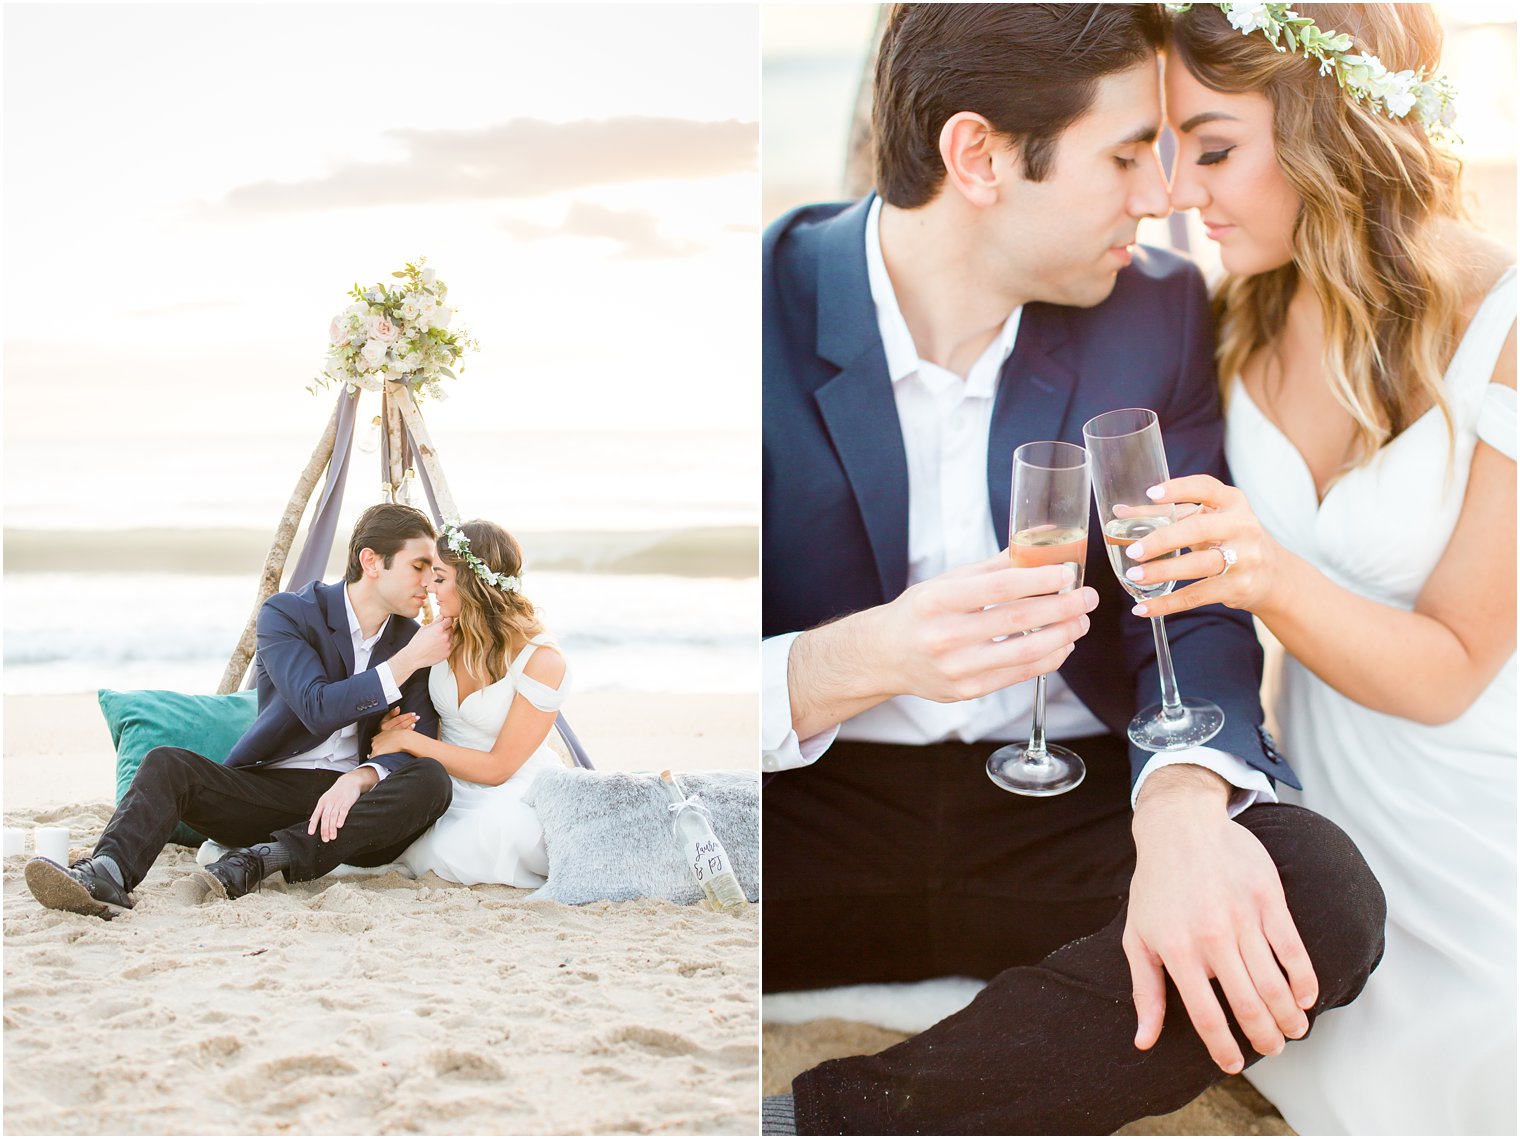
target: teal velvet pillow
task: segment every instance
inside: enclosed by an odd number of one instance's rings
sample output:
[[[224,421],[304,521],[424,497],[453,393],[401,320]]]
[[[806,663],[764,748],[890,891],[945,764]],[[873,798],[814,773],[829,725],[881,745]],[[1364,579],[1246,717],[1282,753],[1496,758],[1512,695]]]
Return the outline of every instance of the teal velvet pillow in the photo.
[[[215,761],[222,761],[253,722],[257,713],[257,694],[253,689],[227,695],[192,695],[163,690],[122,692],[100,689],[97,697],[117,752],[116,777],[116,800],[119,804],[147,753],[157,746],[183,747]],[[168,841],[188,846],[199,846],[205,838],[180,822]]]

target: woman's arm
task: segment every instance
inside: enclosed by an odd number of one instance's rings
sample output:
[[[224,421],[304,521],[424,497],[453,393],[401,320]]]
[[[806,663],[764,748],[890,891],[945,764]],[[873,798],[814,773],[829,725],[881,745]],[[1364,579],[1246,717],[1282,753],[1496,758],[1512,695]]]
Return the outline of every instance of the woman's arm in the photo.
[[[412,755],[436,759],[452,776],[464,780],[489,785],[500,785],[512,777],[543,743],[554,724],[557,712],[539,710],[520,691],[514,698],[497,739],[489,751],[468,748],[433,739],[412,730],[388,730],[377,734],[372,745],[373,753],[404,751]],[[551,646],[544,646],[534,653],[524,668],[524,674],[552,688],[559,688],[567,668],[562,655]]]
[[[1142,569],[1141,584],[1203,576],[1194,585],[1143,604],[1144,616],[1163,615],[1214,602],[1252,610],[1295,657],[1342,694],[1374,710],[1430,724],[1447,723],[1467,710],[1514,652],[1516,611],[1516,462],[1482,441],[1477,444],[1462,510],[1449,543],[1411,611],[1380,604],[1337,585],[1309,563],[1283,549],[1264,531],[1241,492],[1202,475],[1172,479],[1157,502],[1203,502],[1214,509],[1184,519],[1140,542],[1145,558],[1189,546],[1193,552]],[[1492,380],[1515,388],[1515,332],[1512,328]],[[1228,544],[1240,559],[1227,575],[1218,576],[1223,557],[1209,546]]]

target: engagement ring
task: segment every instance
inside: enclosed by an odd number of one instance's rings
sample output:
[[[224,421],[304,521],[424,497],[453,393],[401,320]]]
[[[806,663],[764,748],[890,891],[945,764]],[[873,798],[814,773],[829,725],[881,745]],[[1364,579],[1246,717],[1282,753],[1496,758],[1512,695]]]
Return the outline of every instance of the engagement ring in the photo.
[[[1223,565],[1220,571],[1214,576],[1222,576],[1228,572],[1237,562],[1237,556],[1233,549],[1224,545],[1217,545],[1212,547],[1221,554],[1223,561]]]

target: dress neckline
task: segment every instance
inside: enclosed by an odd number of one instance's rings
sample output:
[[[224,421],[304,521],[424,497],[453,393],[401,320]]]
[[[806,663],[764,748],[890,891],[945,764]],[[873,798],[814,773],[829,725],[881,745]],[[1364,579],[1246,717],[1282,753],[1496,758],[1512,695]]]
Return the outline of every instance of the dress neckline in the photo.
[[[1329,485],[1321,496],[1309,465],[1298,447],[1287,434],[1254,400],[1244,382],[1242,374],[1236,373],[1232,386],[1232,400],[1243,400],[1259,420],[1280,440],[1287,451],[1291,453],[1314,501],[1316,517],[1332,496],[1341,486],[1360,472],[1370,467],[1404,439],[1414,433],[1430,417],[1439,413],[1439,405],[1434,404],[1376,451],[1370,460],[1344,472]],[[1449,379],[1463,352],[1463,345],[1490,305],[1516,275],[1516,266],[1510,265],[1499,275],[1475,310],[1443,374],[1443,384],[1449,399],[1454,394]]]
[[[472,698],[511,679],[518,662],[534,647],[538,647],[545,643],[534,638],[530,638],[508,664],[508,672],[496,681],[476,689],[461,699],[457,675],[453,672],[452,665],[445,661],[446,671],[455,690],[455,706],[460,709]]]

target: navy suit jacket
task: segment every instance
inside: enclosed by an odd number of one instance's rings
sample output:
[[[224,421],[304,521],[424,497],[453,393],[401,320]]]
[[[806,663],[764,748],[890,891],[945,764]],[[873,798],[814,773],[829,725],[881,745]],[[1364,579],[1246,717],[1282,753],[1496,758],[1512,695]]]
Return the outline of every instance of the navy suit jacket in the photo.
[[[359,763],[369,762],[369,745],[387,708],[382,683],[374,668],[408,643],[419,627],[416,622],[393,614],[371,652],[369,668],[355,675],[353,646],[342,582],[328,585],[316,580],[298,591],[277,593],[264,603],[258,617],[255,668],[259,710],[253,726],[237,741],[224,763],[232,768],[258,766],[295,756],[314,747],[340,728],[357,723]],[[417,670],[402,686],[401,709],[419,716],[415,730],[436,738],[438,720],[427,691],[428,670]],[[396,753],[372,758],[390,772],[414,760],[409,754]]]
[[[888,602],[906,589],[908,566],[908,471],[900,425],[867,277],[864,233],[870,198],[859,203],[807,206],[772,223],[763,239],[763,636],[808,629],[835,617]],[[1158,412],[1172,474],[1208,473],[1227,481],[1209,305],[1200,273],[1189,261],[1167,252],[1136,246],[1134,264],[1120,271],[1111,297],[1089,309],[1034,303],[1025,306],[1013,352],[1001,371],[990,430],[987,477],[993,524],[1000,543],[1007,545],[1012,451],[1024,442],[1047,439],[1083,444],[1082,426],[1090,417],[1119,407],[1148,407]],[[1214,700],[1225,712],[1226,724],[1209,745],[1234,754],[1274,778],[1299,786],[1262,724],[1259,694],[1263,656],[1249,614],[1212,605],[1166,622],[1181,691]],[[1149,621],[1131,615],[1132,602],[1111,574],[1095,515],[1090,522],[1087,583],[1098,590],[1101,602],[1059,674],[1088,708],[1118,736],[1139,708],[1159,701],[1159,676]],[[1130,747],[1132,781],[1151,755]]]

